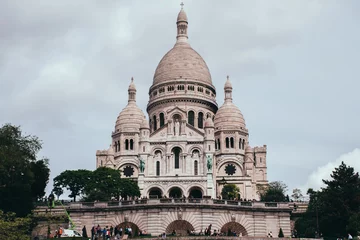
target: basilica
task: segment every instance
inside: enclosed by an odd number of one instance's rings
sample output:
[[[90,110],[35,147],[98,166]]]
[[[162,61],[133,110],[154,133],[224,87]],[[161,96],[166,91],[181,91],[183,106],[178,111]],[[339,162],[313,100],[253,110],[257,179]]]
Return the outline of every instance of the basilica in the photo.
[[[149,99],[146,110],[148,119],[136,103],[137,90],[133,78],[128,89],[128,104],[118,115],[112,137],[112,141],[109,149],[96,151],[96,167],[104,166],[121,170],[122,178],[130,178],[138,183],[142,197],[155,198],[168,197],[219,198],[222,188],[227,184],[236,184],[240,191],[239,199],[259,199],[258,187],[267,184],[266,145],[257,147],[250,147],[249,134],[243,115],[232,99],[233,89],[229,76],[225,81],[224,87],[225,99],[219,108],[216,99],[216,89],[213,83],[210,72],[205,61],[190,45],[188,41],[188,19],[184,9],[180,9],[177,19],[177,35],[174,47],[168,51],[160,61],[155,71],[152,84],[149,89]]]

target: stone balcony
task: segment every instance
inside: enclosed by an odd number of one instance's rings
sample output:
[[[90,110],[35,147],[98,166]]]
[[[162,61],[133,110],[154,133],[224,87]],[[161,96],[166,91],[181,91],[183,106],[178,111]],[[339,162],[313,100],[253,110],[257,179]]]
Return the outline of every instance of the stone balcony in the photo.
[[[82,211],[95,210],[106,209],[110,210],[135,209],[139,208],[143,209],[152,208],[163,208],[182,207],[199,208],[220,209],[256,211],[277,211],[281,210],[284,211],[291,212],[292,208],[289,203],[261,202],[241,201],[222,200],[214,199],[170,199],[163,198],[159,199],[145,199],[130,201],[123,201],[101,202],[73,202],[68,205],[67,208],[70,212],[75,211]]]

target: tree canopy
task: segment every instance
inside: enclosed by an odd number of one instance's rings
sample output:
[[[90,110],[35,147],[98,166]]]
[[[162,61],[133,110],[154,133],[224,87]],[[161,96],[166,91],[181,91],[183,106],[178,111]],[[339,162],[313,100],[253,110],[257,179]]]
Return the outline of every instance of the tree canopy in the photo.
[[[330,180],[323,180],[325,187],[318,191],[309,190],[310,199],[307,211],[303,217],[296,221],[295,227],[300,237],[314,237],[317,230],[317,221],[319,225],[319,232],[325,237],[345,237],[349,233],[356,236],[360,230],[360,218],[359,214],[360,210],[360,181],[359,174],[354,172],[354,169],[342,162],[332,173]]]
[[[270,182],[268,186],[263,189],[260,190],[260,197],[261,201],[274,202],[283,202],[287,200],[287,198],[285,195],[287,188],[286,184],[280,181],[273,181],[275,182]]]
[[[54,188],[65,188],[70,191],[70,193],[69,197],[76,201],[76,197],[79,196],[84,193],[84,190],[87,183],[89,183],[91,172],[90,170],[78,169],[80,170],[67,170],[61,173],[61,174],[54,178]]]
[[[222,197],[223,199],[227,199],[232,200],[238,198],[240,195],[240,191],[238,187],[234,184],[225,184],[221,192]]]
[[[121,178],[120,172],[121,171],[105,167],[100,167],[93,171],[87,170],[68,170],[63,172],[58,176],[54,178],[54,194],[58,196],[62,194],[62,189],[65,188],[70,191],[70,196],[75,202],[77,196],[82,196],[84,201],[108,201],[113,198],[117,199],[121,196],[122,198],[140,196],[140,191],[137,183],[129,179],[125,179]]]
[[[19,216],[24,216],[30,213],[34,206],[33,202],[44,196],[45,192],[45,188],[48,182],[50,172],[47,159],[37,159],[37,155],[42,146],[40,140],[35,136],[22,134],[20,127],[9,124],[5,124],[0,130],[0,208],[5,212],[14,212]]]

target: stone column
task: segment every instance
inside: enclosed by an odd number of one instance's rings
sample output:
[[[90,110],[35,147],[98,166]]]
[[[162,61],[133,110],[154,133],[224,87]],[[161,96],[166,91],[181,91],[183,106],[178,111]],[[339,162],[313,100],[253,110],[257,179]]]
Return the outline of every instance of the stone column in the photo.
[[[173,124],[172,120],[168,120],[167,133],[169,135],[173,135]]]
[[[186,135],[185,129],[186,127],[186,120],[181,120],[181,124],[180,135]]]

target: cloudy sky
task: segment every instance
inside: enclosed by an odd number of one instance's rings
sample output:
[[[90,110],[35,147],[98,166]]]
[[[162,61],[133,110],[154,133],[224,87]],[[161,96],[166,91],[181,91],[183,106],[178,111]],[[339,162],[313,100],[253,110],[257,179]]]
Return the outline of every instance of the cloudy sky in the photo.
[[[334,167],[343,160],[360,171],[360,69],[359,65],[360,41],[360,1],[311,0],[283,1],[230,0],[224,1],[187,0],[184,7],[189,19],[189,40],[193,48],[200,53],[209,66],[217,93],[218,105],[223,104],[223,85],[228,74],[234,86],[234,101],[243,112],[250,135],[251,146],[268,144],[268,176],[270,181],[283,180],[291,189],[296,188],[320,187],[322,178],[326,178]],[[133,75],[138,91],[138,105],[145,111],[148,98],[148,91],[157,65],[162,57],[175,43],[177,14],[180,9],[180,1],[171,0],[141,1],[104,0],[100,1],[80,0],[47,1],[7,0],[0,2],[0,124],[9,123],[20,125],[26,133],[37,135],[44,142],[40,156],[50,157],[51,179],[66,169],[95,169],[95,150],[108,148],[117,115],[127,105],[127,87]]]

